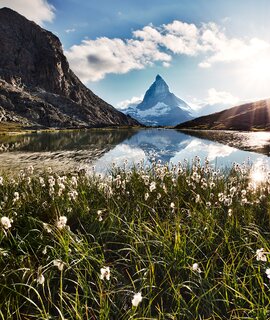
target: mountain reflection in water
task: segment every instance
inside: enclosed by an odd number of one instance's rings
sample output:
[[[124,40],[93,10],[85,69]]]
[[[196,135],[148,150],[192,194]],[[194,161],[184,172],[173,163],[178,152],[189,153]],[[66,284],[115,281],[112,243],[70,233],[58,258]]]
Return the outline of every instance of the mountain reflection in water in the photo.
[[[18,170],[31,165],[38,168],[51,167],[57,170],[77,170],[83,168],[89,170],[94,164],[97,171],[103,172],[111,168],[112,163],[121,166],[127,160],[130,167],[142,160],[147,165],[154,158],[163,162],[177,163],[186,159],[190,162],[196,156],[206,158],[215,165],[221,167],[231,166],[233,162],[241,163],[245,161],[255,162],[259,159],[266,163],[270,162],[268,156],[257,152],[268,153],[270,134],[264,133],[263,137],[252,133],[245,133],[225,132],[217,134],[210,133],[207,135],[198,133],[184,133],[179,131],[166,129],[143,129],[139,130],[131,129],[96,129],[98,130],[64,131],[13,136],[0,136],[0,153],[1,169],[10,170]]]

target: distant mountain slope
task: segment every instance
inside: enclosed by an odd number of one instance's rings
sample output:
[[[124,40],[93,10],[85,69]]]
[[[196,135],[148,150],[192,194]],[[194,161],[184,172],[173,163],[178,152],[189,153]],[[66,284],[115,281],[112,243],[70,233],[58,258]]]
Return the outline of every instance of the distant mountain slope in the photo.
[[[142,102],[135,106],[131,106],[128,108],[122,111],[126,114],[136,119],[140,122],[146,125],[155,126],[174,126],[179,123],[185,121],[192,119],[191,110],[187,103],[180,99],[170,92],[167,84],[160,75],[157,75],[155,81],[146,92]]]
[[[26,125],[45,127],[88,127],[122,125],[133,125],[139,123],[120,112],[104,101],[83,85],[70,68],[66,58],[63,53],[62,46],[58,38],[50,32],[42,28],[11,9],[3,8],[0,11],[0,115],[0,121],[17,122]]]
[[[190,121],[180,124],[175,127],[178,129],[203,129],[226,130],[270,130],[270,99],[265,100],[261,100],[253,103],[249,103],[227,109],[223,111],[200,117]]]

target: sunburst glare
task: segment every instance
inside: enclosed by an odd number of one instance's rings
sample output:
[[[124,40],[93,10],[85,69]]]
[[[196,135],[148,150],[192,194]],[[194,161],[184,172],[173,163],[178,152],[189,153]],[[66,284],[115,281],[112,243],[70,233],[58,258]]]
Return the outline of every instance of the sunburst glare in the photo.
[[[267,176],[265,167],[263,163],[262,159],[258,159],[256,163],[254,164],[253,168],[250,173],[250,179],[251,181],[254,185],[256,187],[260,184],[266,181],[267,180]]]
[[[245,63],[244,73],[244,77],[249,84],[251,86],[261,90],[266,88],[267,84],[270,80],[270,65],[269,54],[265,54],[258,56],[255,57],[251,60],[249,60],[247,66]]]

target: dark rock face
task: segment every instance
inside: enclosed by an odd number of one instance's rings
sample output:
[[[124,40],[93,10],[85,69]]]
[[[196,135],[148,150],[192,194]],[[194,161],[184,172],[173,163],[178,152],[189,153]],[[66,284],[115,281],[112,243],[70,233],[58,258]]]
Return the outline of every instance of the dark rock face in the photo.
[[[127,109],[122,111],[136,119],[140,122],[146,125],[157,126],[174,126],[179,123],[192,119],[191,110],[187,103],[175,96],[169,89],[168,85],[160,75],[157,75],[154,82],[146,92],[142,102],[135,106],[131,106]]]
[[[11,9],[3,8],[0,13],[0,117],[4,114],[7,120],[22,121],[31,125],[50,127],[87,127],[106,126],[137,125],[138,122],[118,111],[97,96],[93,92],[86,88],[70,69],[59,39],[50,32],[43,29]]]
[[[261,130],[270,131],[270,99],[266,100],[261,100],[253,103],[249,103],[238,106],[219,112],[197,118],[191,121],[180,124],[175,128],[179,129],[184,129],[215,130],[243,130],[247,131],[254,130]]]

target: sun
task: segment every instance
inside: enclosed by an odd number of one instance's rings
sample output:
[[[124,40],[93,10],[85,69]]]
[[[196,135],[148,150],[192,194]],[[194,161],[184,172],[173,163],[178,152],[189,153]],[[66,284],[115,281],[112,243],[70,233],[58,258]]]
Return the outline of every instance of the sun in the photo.
[[[255,56],[251,61],[250,60],[246,69],[247,73],[247,80],[248,80],[259,86],[262,85],[266,85],[265,81],[270,81],[270,57],[265,55],[261,56]]]
[[[256,184],[257,184],[261,183],[265,181],[265,174],[262,170],[258,169],[257,169],[253,171],[252,171],[250,175],[250,177],[251,181],[255,183]]]
[[[256,187],[262,183],[266,182],[267,178],[266,168],[264,163],[262,159],[257,159],[257,160],[253,165],[252,169],[250,173],[250,180],[254,185]]]

